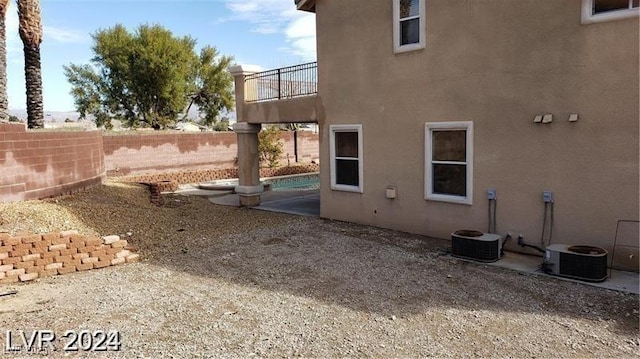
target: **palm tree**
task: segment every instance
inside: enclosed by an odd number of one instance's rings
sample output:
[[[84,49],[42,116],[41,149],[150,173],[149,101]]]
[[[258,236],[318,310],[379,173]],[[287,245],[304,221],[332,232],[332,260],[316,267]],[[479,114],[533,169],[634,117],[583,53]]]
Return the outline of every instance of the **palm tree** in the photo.
[[[9,5],[9,0],[0,0],[0,122],[8,122],[9,118],[8,107],[7,82],[6,39],[6,12]]]
[[[42,29],[40,4],[39,0],[17,0],[19,20],[19,33],[23,43],[25,63],[25,75],[28,123],[28,128],[44,128],[42,85],[40,50],[40,45],[42,41]]]

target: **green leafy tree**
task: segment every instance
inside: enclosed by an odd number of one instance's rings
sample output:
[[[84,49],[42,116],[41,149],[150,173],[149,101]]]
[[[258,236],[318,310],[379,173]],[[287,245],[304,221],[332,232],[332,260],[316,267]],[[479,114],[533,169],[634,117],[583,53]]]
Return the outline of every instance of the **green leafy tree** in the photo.
[[[191,93],[189,106],[185,112],[185,117],[187,116],[190,108],[195,104],[203,116],[200,122],[203,125],[211,127],[218,127],[218,119],[222,109],[230,109],[234,106],[233,78],[227,70],[231,62],[231,57],[220,56],[215,48],[208,46],[202,49],[196,66],[195,91]]]
[[[280,140],[280,130],[278,126],[273,125],[266,128],[258,133],[258,150],[260,157],[260,161],[265,162],[269,168],[277,167],[279,164],[278,160],[282,154],[283,150],[283,144]]]
[[[201,115],[211,116],[213,123],[221,111],[230,109],[233,105],[232,88],[233,80],[227,69],[232,58],[219,55],[214,47],[205,47],[199,57],[195,50],[195,40],[190,37],[176,37],[168,30],[158,25],[141,25],[135,32],[129,32],[123,25],[117,25],[112,28],[98,31],[92,35],[94,43],[91,64],[78,65],[72,64],[64,67],[65,76],[72,86],[71,94],[82,119],[91,114],[98,126],[111,127],[110,119],[119,119],[130,128],[149,127],[162,130],[175,123],[181,113],[187,113],[192,104],[196,104]]]

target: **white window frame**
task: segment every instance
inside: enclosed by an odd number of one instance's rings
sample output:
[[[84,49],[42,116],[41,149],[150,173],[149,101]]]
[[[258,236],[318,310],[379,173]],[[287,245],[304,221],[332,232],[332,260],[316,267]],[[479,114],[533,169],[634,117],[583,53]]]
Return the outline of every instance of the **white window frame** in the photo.
[[[457,121],[455,122],[431,122],[425,124],[425,200],[440,201],[461,204],[472,205],[473,193],[473,121]],[[466,196],[449,195],[433,193],[433,188],[432,133],[435,130],[466,130]]]
[[[581,24],[587,24],[618,20],[623,19],[637,17],[640,15],[640,8],[632,8],[632,0],[629,0],[629,9],[616,10],[595,14],[592,13],[593,5],[593,0],[582,0],[582,11]]]
[[[354,125],[348,124],[350,125],[330,125],[330,160],[331,188],[333,190],[363,193],[363,144],[362,125],[360,124]],[[335,132],[357,132],[358,136],[358,155],[359,185],[355,186],[340,184],[336,184],[336,160],[341,158],[336,157],[335,140]],[[347,159],[354,159],[352,158],[344,158]]]
[[[417,43],[402,45],[400,43],[400,0],[393,0],[393,36],[394,52],[399,53],[418,50],[425,48],[426,40],[425,42],[426,32],[426,15],[425,4],[426,0],[419,0],[419,13],[418,18],[420,19],[419,26],[419,42]]]

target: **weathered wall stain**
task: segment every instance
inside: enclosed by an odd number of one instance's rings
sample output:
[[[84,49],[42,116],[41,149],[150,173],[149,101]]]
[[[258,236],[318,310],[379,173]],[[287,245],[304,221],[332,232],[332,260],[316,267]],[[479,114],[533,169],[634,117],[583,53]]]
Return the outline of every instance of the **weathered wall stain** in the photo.
[[[203,170],[230,167],[234,165],[237,154],[237,138],[234,132],[217,133],[213,132],[191,134],[171,134],[117,135],[104,136],[105,165],[108,175],[133,175],[145,173],[154,173],[185,169],[198,169]],[[297,135],[298,162],[305,162],[318,161],[319,153],[319,144],[318,135],[307,131],[299,131]],[[283,146],[283,154],[280,160],[282,164],[294,162],[295,158],[293,132],[285,131],[280,133]]]
[[[79,132],[58,132],[26,131],[23,124],[1,124],[0,132],[0,202],[6,202],[42,198],[70,192],[74,192],[92,185],[101,183],[105,176],[104,158],[102,138],[102,134],[97,131]]]

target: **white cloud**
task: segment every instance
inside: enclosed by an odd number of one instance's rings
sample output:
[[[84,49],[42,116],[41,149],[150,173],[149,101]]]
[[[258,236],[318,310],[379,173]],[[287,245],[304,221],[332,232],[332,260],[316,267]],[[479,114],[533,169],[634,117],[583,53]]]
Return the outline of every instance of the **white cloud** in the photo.
[[[313,61],[316,57],[316,43],[315,20],[315,16],[311,14],[302,14],[303,16],[297,18],[289,24],[285,32],[285,34],[291,47],[289,51],[295,55],[299,56],[306,61]]]
[[[7,56],[7,93],[9,100],[9,107],[13,109],[24,109],[26,102],[24,68],[24,59],[23,44],[18,32],[19,26],[19,22],[16,3],[12,1],[5,16]],[[70,97],[62,95],[68,87],[67,83],[56,84],[55,80],[50,75],[62,69],[52,70],[48,65],[47,54],[43,53],[42,55],[44,59],[42,64],[43,84],[43,91],[44,101],[46,109],[50,109],[59,107],[66,108],[72,107]],[[49,26],[43,26],[44,41],[47,43],[62,43],[81,42],[89,40],[89,36],[68,28],[61,28]]]
[[[303,13],[302,16],[298,17],[289,24],[285,32],[288,38],[311,37],[315,37],[315,17],[311,14]]]
[[[19,36],[18,30],[19,26],[19,21],[17,12],[14,7],[10,7],[7,12],[5,26],[6,24],[6,34],[7,54],[10,62],[12,61],[14,56],[22,57],[22,42]],[[90,38],[85,34],[76,30],[61,28],[50,26],[43,26],[43,34],[45,38],[55,42],[66,43],[84,42]]]
[[[83,42],[88,40],[88,36],[81,32],[74,30],[54,27],[52,26],[43,26],[43,33],[45,37],[54,41],[62,43],[72,43]]]
[[[226,8],[232,12],[233,16],[220,21],[243,21],[252,24],[251,31],[263,34],[283,34],[288,46],[280,49],[308,61],[316,59],[315,25],[315,15],[296,10],[293,0],[225,0]]]

